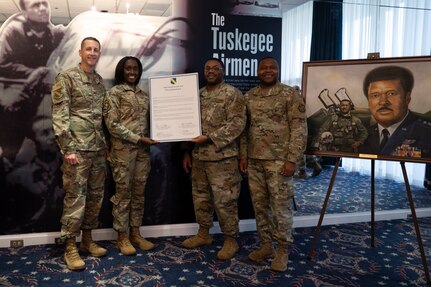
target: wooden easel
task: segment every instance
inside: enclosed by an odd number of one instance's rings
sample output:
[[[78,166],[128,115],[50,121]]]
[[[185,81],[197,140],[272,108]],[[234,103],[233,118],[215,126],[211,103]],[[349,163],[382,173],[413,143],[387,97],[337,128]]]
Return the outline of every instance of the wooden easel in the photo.
[[[431,285],[431,281],[425,253],[419,227],[417,220],[415,208],[411,191],[410,186],[408,179],[404,161],[400,161],[406,188],[406,192],[409,200],[412,218],[415,229],[417,239],[425,274],[427,285]],[[340,162],[340,157],[337,157],[336,160],[335,165],[330,181],[325,199],[322,208],[319,219],[318,224],[313,234],[313,239],[307,256],[309,260],[313,259],[318,237],[323,220],[326,210],[327,205],[333,186]],[[371,161],[371,247],[374,247],[375,217],[375,161],[373,158]]]

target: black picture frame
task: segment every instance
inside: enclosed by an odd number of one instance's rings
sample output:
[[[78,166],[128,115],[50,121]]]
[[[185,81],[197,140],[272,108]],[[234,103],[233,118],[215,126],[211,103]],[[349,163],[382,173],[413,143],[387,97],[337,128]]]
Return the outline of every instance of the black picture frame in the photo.
[[[306,153],[320,156],[364,158],[413,162],[431,163],[431,56],[422,56],[418,57],[406,57],[352,60],[303,62],[302,94],[306,103],[308,130],[308,140]],[[396,97],[395,92],[389,92],[375,93],[369,96],[365,95],[364,80],[368,73],[377,68],[387,67],[389,66],[400,67],[409,70],[413,76],[414,84],[410,94],[411,100],[407,102],[409,112],[403,119],[397,129],[393,130],[390,138],[391,142],[383,149],[378,149],[379,137],[376,118],[372,112],[380,118],[376,111],[378,108],[371,102],[371,110],[369,103],[369,97],[378,97],[383,99],[379,105],[385,107],[387,113],[394,113],[399,111],[395,105],[388,102],[387,97]],[[341,124],[340,102],[345,100],[350,101],[350,123],[346,120],[347,124]],[[361,125],[367,130],[366,140],[356,148],[351,148],[352,142],[359,141],[359,137],[364,137]],[[330,134],[324,132],[329,130],[331,126]],[[391,73],[385,72],[385,77]]]

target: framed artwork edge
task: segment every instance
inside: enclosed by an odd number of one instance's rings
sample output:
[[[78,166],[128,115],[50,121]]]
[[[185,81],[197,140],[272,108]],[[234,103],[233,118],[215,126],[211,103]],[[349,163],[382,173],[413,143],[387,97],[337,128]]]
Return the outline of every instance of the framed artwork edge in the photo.
[[[416,56],[412,57],[377,58],[363,59],[313,61],[303,62],[302,94],[306,103],[308,130],[308,140],[306,154],[320,156],[357,158],[426,163],[431,163],[431,98],[429,94],[431,90],[431,56]],[[412,98],[406,103],[408,112],[397,123],[399,129],[393,128],[390,142],[383,148],[375,147],[376,137],[375,133],[381,130],[388,121],[379,114],[384,114],[383,109],[378,110],[370,99],[376,94],[370,94],[370,84],[375,82],[368,83],[373,70],[385,69],[394,66],[409,70],[412,73],[414,84],[408,97]],[[387,112],[395,113],[397,103],[387,100],[386,91],[382,94],[377,92],[377,97],[382,98],[380,106],[384,106]],[[345,119],[341,110],[341,102],[350,103],[350,121]],[[328,130],[332,135],[332,146],[326,141],[328,133],[323,133]],[[363,130],[361,123],[368,133],[357,132]],[[356,142],[360,142],[359,146],[355,148]],[[399,98],[403,94],[401,88]]]

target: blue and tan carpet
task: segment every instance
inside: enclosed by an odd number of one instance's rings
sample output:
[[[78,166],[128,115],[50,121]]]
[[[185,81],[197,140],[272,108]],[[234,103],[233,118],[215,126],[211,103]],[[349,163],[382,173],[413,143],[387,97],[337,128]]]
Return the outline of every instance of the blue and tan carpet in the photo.
[[[165,286],[169,287],[192,286],[325,286],[425,286],[425,277],[412,222],[408,220],[376,221],[376,239],[374,248],[370,248],[370,227],[368,223],[325,226],[321,229],[314,259],[309,261],[306,256],[310,248],[314,227],[306,228],[295,228],[295,243],[290,248],[289,267],[286,273],[274,273],[268,268],[270,261],[257,264],[248,260],[247,255],[258,246],[258,238],[255,232],[241,232],[239,239],[240,251],[234,259],[224,262],[216,260],[216,254],[222,244],[222,235],[215,234],[213,244],[196,250],[188,250],[181,248],[181,243],[186,237],[163,237],[150,239],[157,244],[155,250],[128,257],[121,255],[116,249],[113,241],[104,241],[100,243],[109,249],[109,255],[103,258],[84,257],[87,267],[83,272],[71,272],[65,266],[62,259],[63,245],[28,246],[16,249],[8,248],[0,248],[0,286],[131,286]],[[344,172],[340,169],[329,201],[327,213],[343,213],[369,210],[370,193],[369,188],[369,177]],[[333,168],[325,168],[319,177],[295,180],[296,189],[297,215],[319,214]],[[376,210],[384,210],[408,208],[404,184],[386,180],[376,180]],[[429,266],[431,263],[431,218],[421,218],[419,223]],[[411,186],[417,208],[431,206],[431,192],[422,187]],[[347,181],[350,188],[345,187]]]
[[[239,238],[240,252],[233,260],[223,262],[216,260],[216,254],[222,243],[222,235],[215,235],[213,244],[196,250],[184,250],[180,245],[184,237],[167,237],[152,239],[157,245],[154,251],[140,253],[136,256],[122,256],[116,249],[113,241],[104,241],[100,243],[109,249],[109,255],[103,258],[83,257],[87,265],[86,270],[79,272],[69,272],[62,261],[63,247],[58,245],[32,246],[15,249],[0,249],[0,286],[145,286],[282,286],[424,286],[424,274],[413,226],[409,220],[377,221],[375,248],[370,247],[369,225],[364,223],[322,227],[314,260],[308,260],[307,256],[314,228],[297,228],[295,232],[295,243],[291,246],[288,271],[283,273],[269,271],[269,261],[258,264],[247,260],[248,253],[256,248],[259,240],[254,232],[242,232]],[[431,218],[421,218],[420,224],[429,263],[431,244]]]

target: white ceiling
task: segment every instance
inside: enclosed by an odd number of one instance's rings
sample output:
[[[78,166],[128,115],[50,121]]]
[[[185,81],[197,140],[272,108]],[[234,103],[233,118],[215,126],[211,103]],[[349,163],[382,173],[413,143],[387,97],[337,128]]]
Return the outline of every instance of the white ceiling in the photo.
[[[161,16],[170,16],[171,12],[171,4],[172,0],[49,0],[51,8],[52,22],[55,24],[66,24],[77,15],[83,12],[91,10],[94,5],[97,11],[106,11],[112,13],[126,13],[127,11],[126,3],[129,3],[128,13],[137,13],[142,15]],[[19,0],[0,0],[0,22],[4,22],[10,15],[19,11]]]
[[[92,9],[93,5],[97,11],[106,11],[112,13],[136,13],[141,15],[160,16],[170,16],[171,12],[172,0],[49,0],[51,8],[52,20],[53,24],[67,24],[77,15],[81,13]],[[19,12],[19,0],[0,0],[0,24],[2,23],[14,13]],[[291,9],[310,0],[275,0],[280,2],[284,9]],[[127,11],[127,3],[130,5]],[[254,1],[257,2],[266,2],[264,1]],[[270,0],[269,2],[274,2],[274,0]]]

